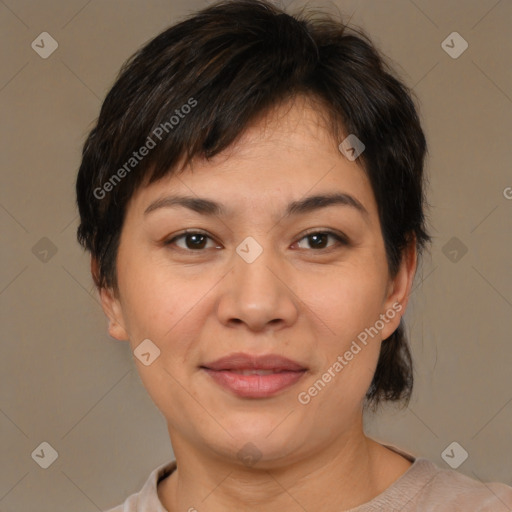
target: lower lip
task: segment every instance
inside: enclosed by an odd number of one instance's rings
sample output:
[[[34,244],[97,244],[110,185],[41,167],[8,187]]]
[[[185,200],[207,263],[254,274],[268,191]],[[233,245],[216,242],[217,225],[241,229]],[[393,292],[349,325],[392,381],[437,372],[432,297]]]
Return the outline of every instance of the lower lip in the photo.
[[[224,388],[243,398],[266,398],[272,396],[280,391],[293,385],[300,380],[306,371],[287,371],[265,375],[244,375],[229,371],[219,371],[203,368],[213,379],[217,383]]]

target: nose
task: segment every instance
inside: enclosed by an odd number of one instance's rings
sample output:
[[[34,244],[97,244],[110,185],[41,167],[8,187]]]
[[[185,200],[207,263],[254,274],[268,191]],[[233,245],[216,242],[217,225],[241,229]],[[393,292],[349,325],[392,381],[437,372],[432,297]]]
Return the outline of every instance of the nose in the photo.
[[[273,252],[271,248],[266,248],[255,260],[249,263],[236,252],[233,257],[233,268],[223,281],[223,286],[217,312],[220,321],[225,325],[231,327],[245,328],[255,332],[270,330],[278,330],[290,326],[297,320],[300,300],[293,292],[293,280],[290,271],[286,271],[285,264]]]

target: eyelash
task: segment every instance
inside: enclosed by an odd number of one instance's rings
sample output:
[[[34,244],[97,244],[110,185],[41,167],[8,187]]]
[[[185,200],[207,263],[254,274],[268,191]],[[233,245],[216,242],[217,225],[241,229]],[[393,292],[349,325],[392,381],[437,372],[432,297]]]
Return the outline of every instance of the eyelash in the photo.
[[[302,241],[304,239],[313,235],[324,234],[332,237],[342,246],[349,246],[349,239],[344,235],[335,231],[329,230],[317,230],[310,231],[304,234],[295,243]],[[166,246],[170,246],[178,240],[184,238],[188,235],[202,235],[212,240],[214,239],[205,232],[194,230],[187,230],[162,243]],[[200,253],[205,251],[207,249],[185,249],[179,246],[178,249],[188,252],[193,252]],[[336,246],[331,246],[320,249],[309,249],[315,252],[332,251]],[[301,250],[307,250],[306,248]]]

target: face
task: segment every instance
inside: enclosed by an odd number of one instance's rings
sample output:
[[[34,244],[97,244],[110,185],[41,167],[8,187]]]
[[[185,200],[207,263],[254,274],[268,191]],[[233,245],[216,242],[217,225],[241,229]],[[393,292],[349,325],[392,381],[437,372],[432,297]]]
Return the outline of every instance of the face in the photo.
[[[239,460],[241,454],[256,457],[271,467],[297,460],[361,431],[362,404],[376,368],[381,342],[397,328],[405,308],[416,260],[403,265],[395,279],[390,279],[374,194],[361,168],[343,156],[312,108],[298,101],[294,106],[251,126],[236,144],[209,162],[198,161],[181,173],[139,189],[128,206],[117,258],[118,295],[102,290],[102,301],[110,322],[110,334],[119,339],[129,339],[133,351],[145,340],[151,340],[150,353],[157,347],[161,354],[147,366],[135,357],[137,368],[149,394],[166,419],[176,455],[184,446],[226,460]],[[250,358],[270,355],[284,357],[298,365],[292,369],[277,358],[248,362],[237,357],[214,368],[214,361],[235,354],[244,354]],[[181,205],[170,196],[187,196],[217,203],[219,212],[204,203]],[[248,368],[266,368],[271,375],[240,375]],[[306,201],[311,196],[335,196],[337,200]]]

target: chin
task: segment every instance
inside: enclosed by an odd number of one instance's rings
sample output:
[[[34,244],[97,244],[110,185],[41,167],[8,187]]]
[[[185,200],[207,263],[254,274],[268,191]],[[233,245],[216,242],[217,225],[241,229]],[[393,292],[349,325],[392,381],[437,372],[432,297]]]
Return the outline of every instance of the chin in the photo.
[[[261,469],[276,467],[276,463],[280,461],[287,464],[291,462],[290,458],[297,458],[300,450],[308,440],[308,436],[304,435],[299,425],[284,421],[285,414],[277,420],[270,417],[266,420],[261,418],[253,421],[244,415],[237,425],[233,424],[228,430],[232,436],[228,438],[228,443],[223,446],[217,446],[224,457],[235,457],[244,465]]]

